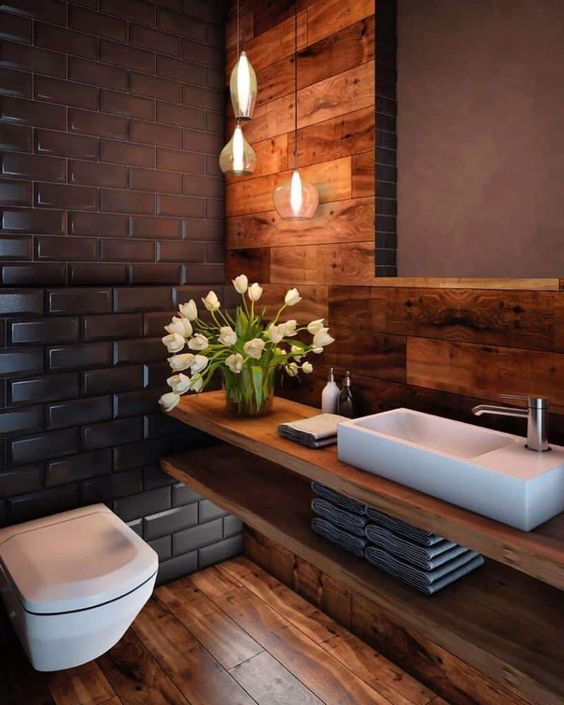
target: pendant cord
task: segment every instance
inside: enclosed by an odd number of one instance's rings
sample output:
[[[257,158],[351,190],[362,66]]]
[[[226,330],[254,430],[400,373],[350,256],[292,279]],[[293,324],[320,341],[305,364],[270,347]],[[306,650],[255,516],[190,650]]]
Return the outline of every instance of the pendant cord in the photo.
[[[237,59],[239,58],[240,54],[240,0],[237,0]]]
[[[294,0],[294,5],[295,9],[294,16],[294,81],[294,130],[295,134],[294,145],[294,169],[298,169],[298,21],[297,0]]]

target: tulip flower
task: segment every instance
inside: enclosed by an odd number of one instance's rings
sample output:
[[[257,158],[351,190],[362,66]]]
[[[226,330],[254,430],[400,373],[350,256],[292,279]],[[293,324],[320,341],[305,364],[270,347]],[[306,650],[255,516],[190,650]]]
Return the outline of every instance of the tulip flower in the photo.
[[[207,337],[202,334],[198,333],[188,341],[188,346],[190,350],[199,351],[203,351],[208,347],[209,343]]]
[[[313,336],[313,345],[315,348],[322,347],[322,348],[334,342],[334,338],[331,337],[328,333],[329,328],[322,328]]]
[[[287,374],[291,377],[295,377],[299,374],[299,369],[298,365],[294,362],[292,362],[285,366],[285,370]]]
[[[198,314],[197,307],[195,302],[192,298],[186,303],[179,305],[179,311],[181,315],[191,321],[197,320]]]
[[[220,333],[217,340],[223,345],[228,346],[236,345],[235,344],[237,341],[237,335],[233,329],[229,326],[220,327]]]
[[[302,371],[306,374],[311,374],[313,371],[313,365],[309,362],[304,362],[301,367]]]
[[[235,278],[232,282],[236,292],[242,295],[247,291],[248,287],[248,279],[246,275],[242,274]]]
[[[207,366],[209,361],[207,357],[203,355],[195,355],[194,359],[190,365],[191,372],[195,375],[203,371]]]
[[[249,299],[253,302],[257,302],[261,298],[263,291],[262,287],[258,283],[254,283],[248,288],[248,293]]]
[[[202,390],[203,384],[203,378],[199,375],[197,376],[192,378],[191,380],[190,391],[199,392]]]
[[[262,354],[265,344],[264,340],[258,338],[254,338],[244,344],[244,352],[250,357],[257,360],[261,358]]]
[[[187,318],[183,317],[178,317],[174,316],[170,324],[164,327],[166,331],[170,334],[176,333],[186,338],[190,337],[193,333],[193,329],[191,323]]]
[[[169,392],[164,394],[160,397],[159,402],[165,412],[169,412],[176,407],[180,400],[180,395],[174,392]]]
[[[242,355],[238,353],[235,353],[228,356],[225,361],[226,366],[235,374],[239,374],[241,371],[244,363],[244,359]]]
[[[289,337],[296,335],[297,321],[293,319],[289,320],[284,323],[285,335]]]
[[[313,321],[312,321],[307,325],[307,329],[309,333],[313,336],[324,328],[324,319],[318,319]]]
[[[293,288],[288,290],[285,296],[285,306],[293,306],[300,302],[302,299],[297,288]]]
[[[205,298],[202,299],[205,307],[208,311],[213,312],[217,311],[220,307],[220,303],[218,297],[214,291],[210,291]]]
[[[270,339],[275,345],[279,343],[284,337],[285,333],[285,328],[284,324],[276,325],[271,324],[267,329],[267,333]]]
[[[167,383],[176,394],[182,394],[189,390],[190,386],[190,378],[185,375],[181,373],[172,376],[167,379]]]
[[[178,372],[188,369],[192,363],[195,356],[189,352],[184,354],[175,355],[168,358],[169,365],[173,371]]]
[[[175,332],[170,334],[163,337],[162,340],[163,345],[166,347],[169,353],[177,353],[181,351],[185,346],[186,342],[183,336]]]

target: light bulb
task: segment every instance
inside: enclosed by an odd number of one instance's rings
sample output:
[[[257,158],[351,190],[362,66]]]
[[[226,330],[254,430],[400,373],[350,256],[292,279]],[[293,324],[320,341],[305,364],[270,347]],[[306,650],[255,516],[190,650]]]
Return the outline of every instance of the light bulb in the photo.
[[[295,217],[298,216],[302,208],[303,201],[302,182],[300,174],[298,170],[295,170],[292,174],[290,188],[290,207]]]
[[[219,164],[223,173],[238,176],[250,175],[254,172],[256,164],[256,155],[253,149],[245,139],[241,125],[237,123],[230,141],[226,144],[221,153],[219,159]]]
[[[253,113],[257,94],[257,84],[255,72],[247,56],[245,51],[242,51],[233,69],[230,79],[230,87],[231,99],[235,116],[236,118],[245,120],[251,118]]]
[[[290,178],[276,188],[273,195],[274,203],[276,209],[282,219],[293,220],[301,220],[313,218],[319,203],[319,194],[316,187],[302,178],[299,170],[295,169]]]

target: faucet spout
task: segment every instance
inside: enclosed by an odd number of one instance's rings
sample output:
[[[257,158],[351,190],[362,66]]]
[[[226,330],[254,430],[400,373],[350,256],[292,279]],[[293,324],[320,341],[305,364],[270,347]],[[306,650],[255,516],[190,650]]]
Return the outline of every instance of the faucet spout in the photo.
[[[534,451],[543,452],[550,450],[547,438],[548,404],[547,400],[541,397],[524,397],[517,395],[501,395],[502,397],[512,399],[525,399],[528,403],[528,408],[524,409],[508,406],[504,406],[484,404],[478,405],[472,408],[472,413],[477,416],[485,414],[523,418],[528,419],[527,430],[527,448]]]
[[[508,416],[523,418],[528,418],[528,411],[523,409],[512,407],[494,405],[482,404],[483,405],[478,405],[472,408],[472,413],[477,416],[485,414]]]

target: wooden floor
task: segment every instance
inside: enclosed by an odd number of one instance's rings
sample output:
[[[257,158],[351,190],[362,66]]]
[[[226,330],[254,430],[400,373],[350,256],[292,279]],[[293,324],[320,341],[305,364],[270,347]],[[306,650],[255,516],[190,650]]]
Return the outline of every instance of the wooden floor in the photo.
[[[397,705],[449,705],[432,692],[247,559],[240,557],[160,587],[118,645],[96,661],[77,668],[52,674],[41,674],[32,670],[18,644],[0,655],[0,705]]]

